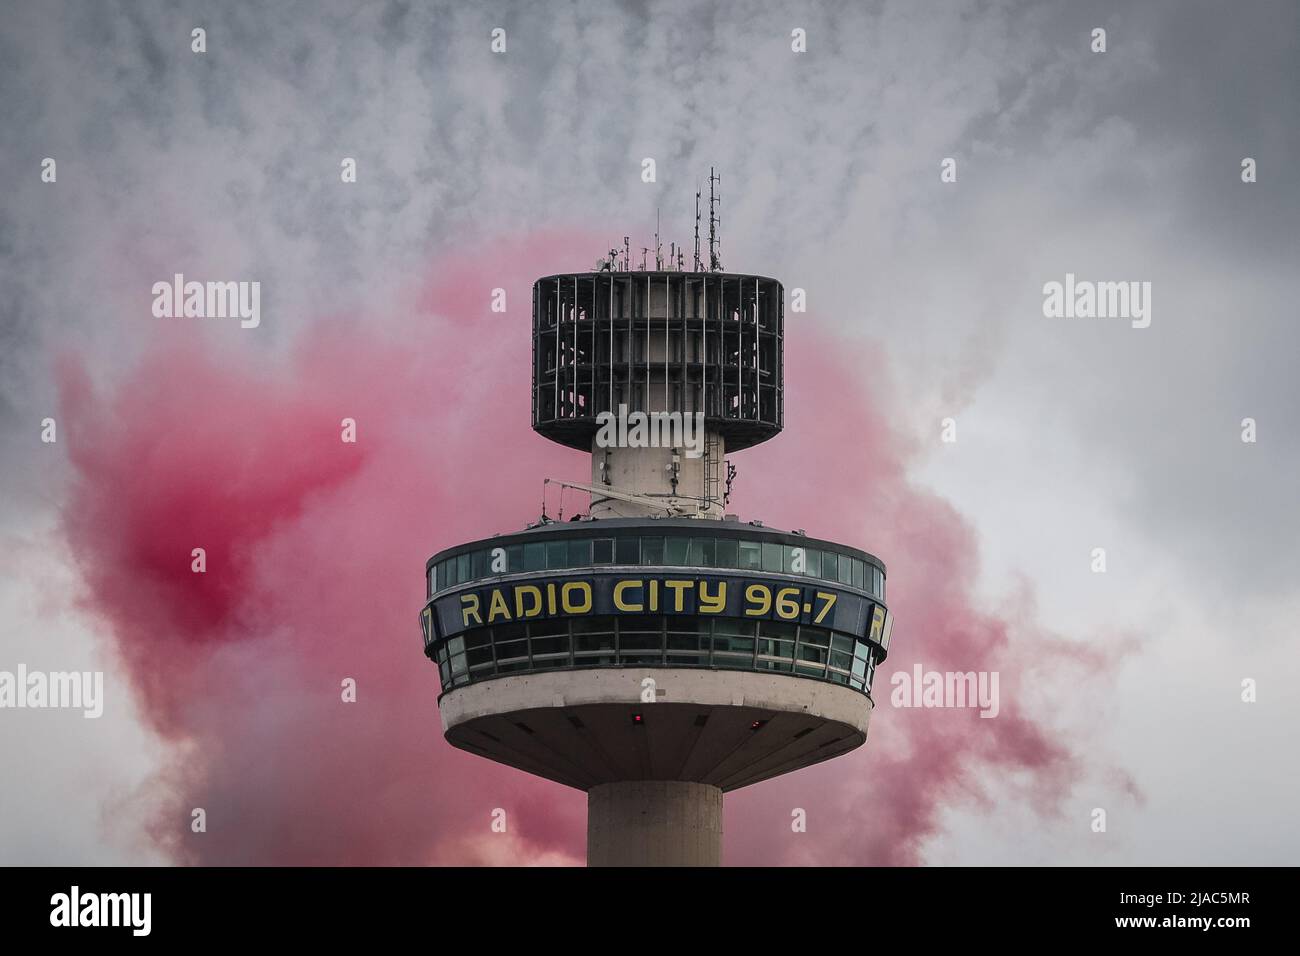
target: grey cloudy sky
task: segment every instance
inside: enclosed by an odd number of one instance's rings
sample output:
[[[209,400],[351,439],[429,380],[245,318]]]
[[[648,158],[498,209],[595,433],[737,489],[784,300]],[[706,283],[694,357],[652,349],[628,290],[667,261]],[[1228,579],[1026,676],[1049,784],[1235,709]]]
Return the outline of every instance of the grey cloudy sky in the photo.
[[[1117,677],[1113,699],[1095,701],[1099,738],[1147,795],[1112,856],[1116,863],[1297,861],[1300,836],[1290,821],[1299,792],[1290,742],[1297,728],[1300,431],[1296,304],[1300,66],[1298,7],[1280,2],[972,3],[9,3],[0,34],[0,339],[0,531],[10,544],[0,596],[0,668],[22,659],[54,669],[99,653],[93,625],[53,596],[72,576],[55,544],[49,489],[62,478],[31,443],[55,402],[50,360],[71,342],[96,355],[95,375],[125,368],[148,342],[122,333],[121,315],[142,309],[144,279],[183,273],[260,276],[279,317],[259,343],[278,350],[317,316],[364,303],[373,322],[439,252],[486,237],[555,226],[610,230],[609,243],[649,244],[658,208],[668,237],[689,242],[694,190],[712,164],[723,170],[724,263],[808,289],[810,310],[888,356],[898,427],[928,448],[917,478],[954,502],[980,532],[985,598],[994,603],[1022,576],[1034,584],[1045,624],[1065,632],[1144,634]],[[0,718],[0,757],[6,766],[64,760],[6,793],[18,809],[0,822],[0,859],[141,860],[149,854],[104,826],[103,810],[147,771],[158,747],[128,716],[113,717],[112,744],[82,739],[80,724],[11,713]],[[990,826],[975,811],[957,812],[929,854],[936,863],[1086,858],[1083,849],[1036,820],[1033,840]],[[1044,319],[1041,286],[1065,276],[1153,283],[1152,326],[1133,330],[1124,320]],[[1262,678],[1259,705],[1244,715],[1235,691],[1242,677]],[[336,189],[340,157],[359,158],[356,189]],[[1101,582],[1087,567],[1092,547],[1107,547],[1110,570]],[[58,159],[57,189],[39,182],[44,156]],[[959,442],[941,445],[938,421],[957,418]],[[490,54],[488,33],[507,29],[508,56]],[[957,158],[958,183],[939,184],[942,158]],[[207,29],[209,53],[190,53],[192,27]],[[790,54],[792,28],[807,29],[808,53]],[[1108,52],[1089,52],[1091,28],[1107,29]],[[1258,160],[1259,182],[1239,181],[1244,156]],[[1240,442],[1242,418],[1258,420],[1259,442]],[[658,184],[638,178],[644,156],[657,159]]]

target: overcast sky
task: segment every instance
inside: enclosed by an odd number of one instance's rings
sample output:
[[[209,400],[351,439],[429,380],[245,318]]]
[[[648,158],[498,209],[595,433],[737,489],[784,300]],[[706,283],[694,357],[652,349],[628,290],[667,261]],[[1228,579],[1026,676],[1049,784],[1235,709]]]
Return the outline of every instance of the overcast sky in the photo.
[[[58,407],[57,361],[75,353],[95,380],[112,387],[157,341],[147,316],[152,282],[175,274],[261,280],[265,321],[255,336],[233,327],[212,334],[274,361],[342,313],[365,316],[357,336],[401,331],[400,304],[430,281],[430,264],[501,238],[559,230],[601,237],[575,271],[623,240],[649,246],[659,211],[666,239],[690,243],[694,193],[714,165],[722,171],[723,262],[731,270],[770,275],[808,291],[810,322],[881,357],[861,375],[888,381],[890,425],[917,448],[910,480],[950,501],[978,534],[980,600],[993,609],[1027,586],[1041,627],[1122,650],[1110,679],[1088,699],[1059,702],[1091,727],[1090,745],[1139,793],[1116,819],[1108,863],[1295,863],[1300,856],[1294,742],[1298,722],[1300,537],[1296,277],[1300,139],[1300,22],[1294,2],[668,3],[11,3],[0,31],[0,263],[0,668],[108,668],[110,692],[128,700],[104,622],[79,601],[86,588],[60,524],[69,471],[65,451],[40,444],[40,421]],[[110,709],[92,733],[72,714],[0,711],[0,760],[6,766],[0,859],[9,862],[146,862],[165,858],[139,831],[130,795],[179,744],[159,738],[129,705]],[[1006,805],[954,801],[923,853],[935,863],[1093,862],[1075,821],[1044,819],[1009,796]],[[1140,330],[1121,318],[1044,318],[1043,283],[1078,278],[1152,283],[1151,326]],[[358,183],[340,188],[341,158],[358,159]],[[1258,703],[1240,702],[1242,679],[1259,680]],[[958,441],[940,442],[940,420],[956,419]],[[492,28],[506,29],[507,53],[490,52]],[[191,53],[192,28],[206,29],[207,53]],[[57,183],[41,182],[43,158],[57,159]],[[656,159],[657,183],[641,182],[642,158]],[[1257,161],[1258,182],[1242,183],[1242,158]],[[1089,568],[1096,547],[1107,549],[1107,574]],[[956,159],[957,182],[939,181],[944,158]],[[793,29],[807,30],[807,53],[791,52]],[[1106,53],[1090,50],[1095,27],[1106,29]],[[1240,440],[1246,417],[1257,421],[1258,441]]]

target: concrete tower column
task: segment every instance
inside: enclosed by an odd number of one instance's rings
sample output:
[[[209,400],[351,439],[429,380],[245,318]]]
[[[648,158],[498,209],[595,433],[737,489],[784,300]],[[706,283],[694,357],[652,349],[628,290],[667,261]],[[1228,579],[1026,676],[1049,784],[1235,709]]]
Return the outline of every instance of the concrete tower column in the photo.
[[[726,439],[714,429],[697,429],[692,420],[691,445],[671,446],[667,443],[669,427],[662,425],[664,442],[658,447],[600,447],[593,438],[591,484],[598,488],[603,486],[660,499],[681,509],[681,513],[706,518],[721,518],[723,511],[721,499],[726,479]],[[643,515],[663,516],[663,509],[593,494],[589,514],[598,518]],[[713,478],[713,487],[709,483],[710,472]]]
[[[588,824],[587,861],[589,866],[719,866],[721,861],[723,794],[719,787],[693,782],[650,780],[637,780],[596,785],[588,791]]]

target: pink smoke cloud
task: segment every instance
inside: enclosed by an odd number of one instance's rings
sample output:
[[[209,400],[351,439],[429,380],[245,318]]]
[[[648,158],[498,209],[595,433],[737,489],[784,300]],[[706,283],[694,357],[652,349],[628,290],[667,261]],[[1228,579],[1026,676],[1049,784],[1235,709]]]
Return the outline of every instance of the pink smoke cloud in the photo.
[[[1007,607],[999,613],[981,609],[973,595],[980,564],[976,537],[969,523],[945,500],[912,484],[907,471],[923,450],[895,432],[887,419],[893,389],[885,359],[868,344],[840,342],[818,327],[795,327],[787,330],[787,428],[779,438],[754,450],[736,484],[746,505],[776,526],[805,528],[810,534],[859,546],[883,558],[888,570],[888,602],[896,618],[890,656],[877,672],[873,694],[876,707],[867,745],[847,756],[771,782],[765,794],[743,792],[729,798],[732,815],[769,834],[788,863],[907,865],[921,863],[924,841],[937,833],[943,808],[970,800],[988,808],[982,774],[1017,780],[1033,805],[1048,815],[1056,811],[1091,765],[1077,734],[1025,702],[1042,700],[1048,687],[1078,693],[1079,683],[1105,672],[1107,658],[1098,650],[1058,639],[1036,624],[1032,591],[1023,581],[1009,583]],[[891,676],[898,670],[912,675],[914,663],[928,672],[999,672],[1001,711],[995,719],[980,718],[977,709],[904,709],[891,706]],[[728,861],[757,863],[756,844],[737,837],[726,845]],[[820,826],[792,840],[790,811],[801,806]],[[763,478],[744,482],[744,472]]]
[[[170,744],[167,766],[130,802],[152,841],[178,861],[223,864],[573,863],[584,853],[585,795],[454,750],[441,739],[435,669],[421,655],[418,622],[427,556],[452,543],[520,527],[537,515],[543,477],[584,477],[587,461],[532,434],[528,391],[530,286],[534,277],[586,262],[601,243],[588,235],[556,233],[501,243],[441,262],[415,294],[410,321],[395,323],[401,338],[380,339],[363,316],[318,323],[284,359],[216,343],[195,327],[174,328],[122,379],[97,393],[76,354],[61,362],[62,401],[75,477],[63,510],[67,540],[81,561],[89,609],[104,620],[146,722]],[[975,776],[988,769],[1022,772],[1040,801],[1059,801],[1081,771],[1077,745],[1013,702],[1018,675],[1096,669],[1098,661],[1057,642],[1031,643],[1033,621],[1012,621],[972,606],[978,549],[970,528],[946,503],[911,486],[906,469],[918,452],[892,434],[879,396],[838,342],[791,317],[787,433],[770,445],[738,456],[743,471],[764,477],[739,486],[739,505],[750,517],[863,546],[886,558],[896,624],[893,655],[878,677],[872,740],[856,754],[729,797],[727,857],[730,862],[915,863],[945,804],[980,796]],[[888,708],[888,674],[916,660],[932,669],[1001,670],[1004,715],[995,721],[946,711],[905,711]],[[853,819],[851,828],[790,843],[787,806]],[[490,313],[491,289],[506,288],[509,312]],[[357,420],[357,444],[340,441],[341,419]],[[206,548],[207,573],[191,573],[191,549]],[[489,830],[495,808],[506,809],[509,833]],[[190,832],[191,810],[206,811],[208,832]],[[357,703],[341,702],[341,680],[357,681]],[[780,807],[785,825],[771,826],[762,802]]]

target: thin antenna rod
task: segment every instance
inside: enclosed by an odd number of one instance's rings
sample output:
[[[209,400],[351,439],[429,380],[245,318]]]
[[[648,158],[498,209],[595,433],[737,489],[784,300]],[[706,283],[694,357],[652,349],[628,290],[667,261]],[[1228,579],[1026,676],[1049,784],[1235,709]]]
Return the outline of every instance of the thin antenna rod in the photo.
[[[655,253],[656,271],[662,271],[663,267],[662,249],[660,238],[660,211],[657,206],[656,212]]]
[[[697,188],[695,196],[695,221],[694,244],[694,264],[693,271],[699,272],[701,264],[700,255],[700,207],[701,191]]]

